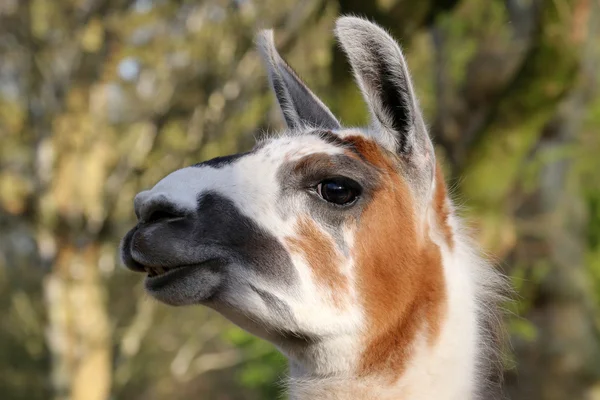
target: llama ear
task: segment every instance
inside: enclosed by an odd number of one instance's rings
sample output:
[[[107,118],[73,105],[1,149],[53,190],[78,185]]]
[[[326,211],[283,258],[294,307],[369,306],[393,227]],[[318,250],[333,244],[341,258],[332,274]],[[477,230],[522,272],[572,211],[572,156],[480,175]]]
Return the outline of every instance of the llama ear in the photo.
[[[425,154],[427,160],[431,162],[432,146],[426,130],[416,98],[414,94],[410,77],[402,52],[395,40],[380,27],[368,21],[354,17],[340,17],[336,23],[335,33],[349,59],[353,72],[371,112],[373,128],[373,133],[378,141],[389,149],[412,159],[418,153]]]
[[[270,82],[284,116],[287,126],[291,129],[301,128],[305,126],[317,127],[329,129],[340,129],[340,124],[331,112],[305,84],[279,54],[274,43],[273,30],[263,30],[258,34],[257,41],[263,59],[268,70]]]

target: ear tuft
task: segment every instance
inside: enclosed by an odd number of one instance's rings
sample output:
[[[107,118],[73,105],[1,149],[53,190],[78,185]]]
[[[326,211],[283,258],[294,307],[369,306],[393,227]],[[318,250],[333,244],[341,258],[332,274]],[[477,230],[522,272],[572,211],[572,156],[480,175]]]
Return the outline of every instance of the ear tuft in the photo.
[[[279,54],[274,43],[273,30],[264,30],[259,32],[256,39],[257,45],[267,69],[270,83],[278,101],[288,127],[292,129],[301,129],[305,127],[312,127],[336,130],[340,128],[340,124],[328,108],[305,84]]]

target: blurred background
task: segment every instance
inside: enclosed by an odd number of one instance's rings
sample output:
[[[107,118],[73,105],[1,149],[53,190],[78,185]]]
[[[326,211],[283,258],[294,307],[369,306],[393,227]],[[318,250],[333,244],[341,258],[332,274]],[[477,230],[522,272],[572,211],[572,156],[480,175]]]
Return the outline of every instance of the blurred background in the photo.
[[[506,322],[513,344],[506,358],[506,392],[514,399],[600,399],[600,25],[600,0],[263,0],[0,0],[0,320],[0,397],[7,400],[206,399],[275,399],[281,392],[277,382],[285,375],[285,360],[271,346],[248,335],[204,308],[167,308],[144,295],[140,276],[122,269],[118,257],[118,241],[134,223],[132,198],[172,170],[223,154],[250,149],[256,136],[283,126],[252,41],[255,30],[273,26],[280,51],[347,126],[366,123],[366,111],[345,60],[332,40],[333,19],[342,12],[365,16],[389,29],[404,47],[422,106],[455,198],[485,248],[512,281],[518,294]]]

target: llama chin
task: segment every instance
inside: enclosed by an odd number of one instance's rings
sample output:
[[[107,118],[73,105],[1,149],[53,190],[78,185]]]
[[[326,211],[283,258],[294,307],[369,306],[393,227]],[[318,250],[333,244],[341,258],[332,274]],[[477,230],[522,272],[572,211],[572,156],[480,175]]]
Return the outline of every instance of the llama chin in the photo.
[[[288,129],[262,141],[251,152],[218,158],[174,171],[148,190],[139,193],[133,202],[139,223],[122,239],[122,260],[131,270],[147,274],[145,287],[150,295],[170,305],[198,304],[212,308],[246,330],[275,344],[290,360],[289,396],[294,399],[491,399],[498,390],[499,306],[505,280],[481,257],[456,216],[422,116],[403,54],[394,39],[378,26],[361,18],[339,17],[334,31],[346,54],[372,117],[369,128],[343,127],[324,103],[310,90],[277,52],[271,31],[261,32],[257,42]]]

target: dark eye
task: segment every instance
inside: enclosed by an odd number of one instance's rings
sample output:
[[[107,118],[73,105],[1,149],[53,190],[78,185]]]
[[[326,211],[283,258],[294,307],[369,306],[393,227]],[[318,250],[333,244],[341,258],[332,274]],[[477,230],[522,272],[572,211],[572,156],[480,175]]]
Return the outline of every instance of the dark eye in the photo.
[[[346,178],[331,178],[323,181],[317,185],[317,191],[318,195],[328,202],[340,205],[346,205],[354,202],[360,193],[360,188],[356,182]]]

